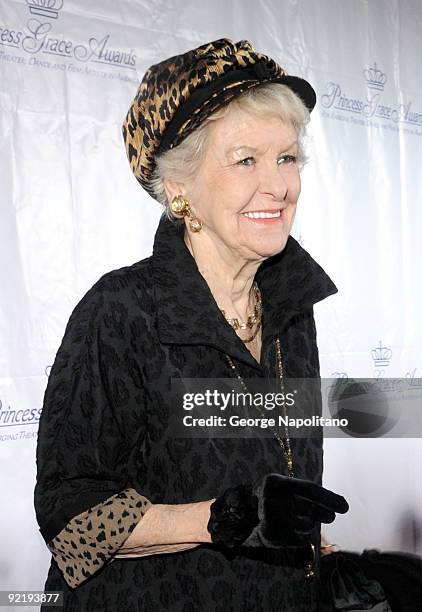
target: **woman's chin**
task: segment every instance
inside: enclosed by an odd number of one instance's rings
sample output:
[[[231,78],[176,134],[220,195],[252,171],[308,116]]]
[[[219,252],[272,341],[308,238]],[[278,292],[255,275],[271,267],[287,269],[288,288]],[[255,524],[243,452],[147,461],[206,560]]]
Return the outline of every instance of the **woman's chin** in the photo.
[[[284,234],[273,237],[267,236],[267,239],[252,240],[248,241],[248,247],[251,252],[257,254],[261,257],[268,258],[277,254],[281,252],[285,248],[289,234]]]
[[[270,249],[268,245],[260,247],[255,247],[251,250],[262,258],[267,259],[278,254],[279,253],[285,248],[285,242],[271,248]]]

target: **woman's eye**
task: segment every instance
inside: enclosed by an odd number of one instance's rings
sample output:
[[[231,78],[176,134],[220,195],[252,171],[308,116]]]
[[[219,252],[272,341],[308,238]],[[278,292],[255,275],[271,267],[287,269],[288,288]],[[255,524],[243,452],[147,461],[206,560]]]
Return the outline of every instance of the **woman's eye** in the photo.
[[[279,157],[278,163],[281,164],[285,164],[296,163],[297,161],[297,156],[291,155],[285,155],[280,158]]]
[[[283,155],[277,160],[278,165],[292,164],[297,163],[297,156],[293,155]],[[243,159],[242,159],[237,162],[236,161],[237,165],[250,166],[254,164],[255,162],[255,158],[253,157],[248,157]]]
[[[252,165],[254,161],[255,161],[253,157],[248,157],[238,161],[237,164],[240,165],[248,166]]]

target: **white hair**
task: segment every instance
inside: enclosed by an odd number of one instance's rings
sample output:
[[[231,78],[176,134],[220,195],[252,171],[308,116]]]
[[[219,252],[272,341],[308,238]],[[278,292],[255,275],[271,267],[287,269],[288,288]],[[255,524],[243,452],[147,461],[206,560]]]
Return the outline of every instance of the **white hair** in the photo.
[[[259,116],[277,116],[286,122],[290,122],[296,129],[298,140],[298,157],[297,162],[300,169],[306,162],[304,147],[305,128],[310,118],[309,111],[299,97],[289,88],[285,85],[276,83],[269,83],[249,89],[212,114],[177,146],[156,157],[156,168],[151,182],[155,197],[165,208],[167,217],[174,221],[178,218],[171,211],[164,187],[164,180],[168,179],[187,184],[192,184],[200,166],[206,147],[210,122],[217,120],[227,115],[230,110],[235,107]]]

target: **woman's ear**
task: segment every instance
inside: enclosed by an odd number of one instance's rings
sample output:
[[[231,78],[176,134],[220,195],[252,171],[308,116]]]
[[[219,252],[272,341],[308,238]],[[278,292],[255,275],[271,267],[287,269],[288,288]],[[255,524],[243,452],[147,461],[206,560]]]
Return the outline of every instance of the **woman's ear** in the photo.
[[[185,190],[184,185],[172,179],[164,179],[163,183],[167,199],[170,205],[175,196],[180,195],[185,195]]]

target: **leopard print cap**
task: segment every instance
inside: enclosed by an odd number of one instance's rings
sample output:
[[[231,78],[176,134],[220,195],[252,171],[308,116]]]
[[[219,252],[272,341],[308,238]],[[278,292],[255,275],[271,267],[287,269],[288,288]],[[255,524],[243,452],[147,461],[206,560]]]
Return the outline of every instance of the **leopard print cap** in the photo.
[[[227,39],[219,39],[182,54],[172,57],[150,67],[145,74],[123,124],[123,135],[127,154],[131,168],[136,178],[145,190],[155,198],[150,182],[154,172],[156,155],[177,145],[215,111],[241,93],[264,82],[278,82],[286,84],[301,97],[310,111],[315,106],[316,96],[310,84],[298,77],[291,76],[271,58],[254,50],[251,44],[245,40],[235,43]]]

